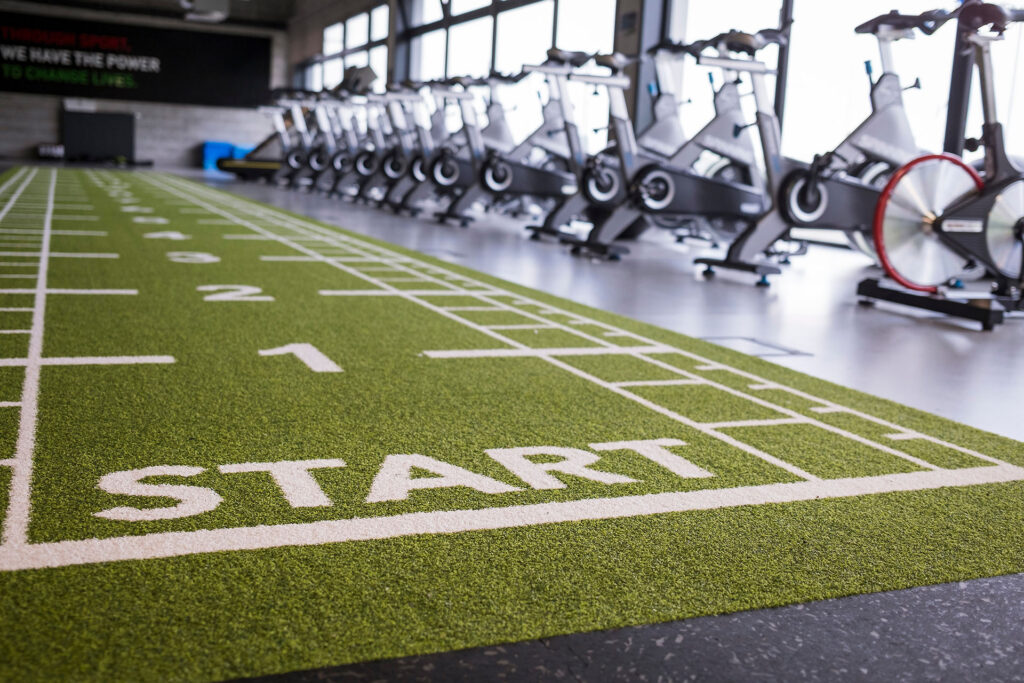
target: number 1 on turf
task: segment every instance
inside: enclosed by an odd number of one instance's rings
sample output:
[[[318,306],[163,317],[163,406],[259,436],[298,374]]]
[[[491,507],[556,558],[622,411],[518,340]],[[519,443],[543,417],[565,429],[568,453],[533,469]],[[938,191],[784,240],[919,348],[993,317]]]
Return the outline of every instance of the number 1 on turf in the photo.
[[[294,343],[280,347],[258,351],[261,357],[292,354],[316,373],[331,372],[336,373],[344,370],[314,346],[308,343]]]

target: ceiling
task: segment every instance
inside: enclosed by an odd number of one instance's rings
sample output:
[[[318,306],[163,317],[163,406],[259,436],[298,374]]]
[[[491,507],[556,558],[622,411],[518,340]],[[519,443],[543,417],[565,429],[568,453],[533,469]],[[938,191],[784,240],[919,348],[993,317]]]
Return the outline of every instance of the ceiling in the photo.
[[[277,28],[283,28],[294,15],[296,0],[230,0],[230,10],[228,18],[224,23]],[[162,17],[182,18],[185,12],[179,0],[27,0],[52,7],[62,6],[98,10],[103,10]]]

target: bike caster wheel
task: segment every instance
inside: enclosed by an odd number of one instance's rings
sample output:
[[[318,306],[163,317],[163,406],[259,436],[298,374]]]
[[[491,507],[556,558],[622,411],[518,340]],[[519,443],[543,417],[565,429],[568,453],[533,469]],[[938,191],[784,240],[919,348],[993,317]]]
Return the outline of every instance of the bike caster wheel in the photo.
[[[582,254],[582,247],[578,245],[570,247],[570,254],[574,256],[578,256]]]
[[[716,273],[714,269],[709,266],[704,269],[701,274],[706,279],[710,279],[714,277]]]
[[[781,265],[791,265],[791,261],[788,257],[784,256],[777,262]]]
[[[534,231],[530,235],[528,239],[532,241],[541,241],[541,236],[539,232]]]
[[[609,261],[616,262],[621,261],[621,255],[617,253],[611,253],[607,255],[607,260]]]
[[[770,283],[766,275],[762,275],[760,279],[756,282],[756,286],[762,288],[766,288],[770,286]]]

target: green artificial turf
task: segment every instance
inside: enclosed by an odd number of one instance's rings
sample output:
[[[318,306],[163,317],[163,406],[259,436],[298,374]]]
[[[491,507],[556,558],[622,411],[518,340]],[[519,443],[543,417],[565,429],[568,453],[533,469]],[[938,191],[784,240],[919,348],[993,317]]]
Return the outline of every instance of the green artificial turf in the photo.
[[[174,364],[53,365],[42,367],[31,483],[29,545],[118,538],[131,548],[150,535],[501,508],[511,520],[523,506],[789,484],[802,478],[763,454],[822,479],[928,473],[915,461],[972,473],[995,465],[928,439],[891,439],[895,431],[922,434],[1014,465],[1024,465],[1022,445],[726,349],[530,290],[425,256],[159,173],[57,171],[53,231],[102,231],[104,235],[52,234],[52,252],[115,253],[118,259],[53,257],[48,261],[48,289],[137,290],[135,295],[49,295],[46,298],[43,357],[174,356]],[[0,680],[217,680],[490,644],[1024,571],[1024,482],[952,487],[458,532],[77,564],[55,545],[59,566],[0,571]],[[172,498],[109,494],[97,487],[101,476],[153,466],[192,466],[205,470],[191,477],[154,477],[146,481],[214,490],[223,502],[209,511],[179,519],[112,521],[95,513],[128,505],[137,509],[168,508]],[[506,486],[503,494],[463,487],[413,489],[405,500],[366,502],[388,455],[421,454]],[[590,470],[631,480],[610,483],[553,473],[563,488],[535,488],[485,453],[530,446],[573,448],[600,456]],[[40,229],[53,171],[9,171],[0,180],[0,229]],[[240,463],[343,459],[345,467],[311,470],[329,505],[293,508],[267,472],[221,473],[218,468]],[[503,350],[511,345],[486,330],[531,349],[669,346],[644,355],[433,358],[426,351]],[[670,451],[713,476],[683,478],[627,449],[594,451],[590,444],[674,438]],[[309,343],[344,370],[316,374],[293,355],[261,356],[259,350]],[[272,301],[205,301],[213,285],[247,285]],[[320,290],[469,291],[445,296],[322,296]],[[0,367],[0,402],[21,401],[23,368]],[[0,447],[13,453],[21,411],[0,406]],[[0,335],[0,358],[26,358],[29,335]],[[31,328],[31,313],[0,312],[2,330]],[[33,306],[33,296],[0,292],[0,308]],[[0,465],[0,518],[6,513],[11,470]],[[718,435],[693,424],[775,420],[720,428]],[[211,254],[216,262],[184,263],[180,252]],[[35,287],[32,280],[6,279],[0,290]],[[0,568],[20,547],[0,547]],[[532,462],[557,462],[551,453],[527,456]],[[815,411],[828,401],[849,410]]]

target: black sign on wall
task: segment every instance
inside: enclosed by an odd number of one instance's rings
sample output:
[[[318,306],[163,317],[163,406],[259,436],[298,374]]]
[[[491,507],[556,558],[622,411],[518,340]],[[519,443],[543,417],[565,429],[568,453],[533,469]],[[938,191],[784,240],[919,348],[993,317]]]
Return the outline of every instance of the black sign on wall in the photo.
[[[12,13],[0,13],[0,90],[64,96],[247,107],[264,103],[269,94],[271,42],[269,38],[218,33],[164,29]]]

